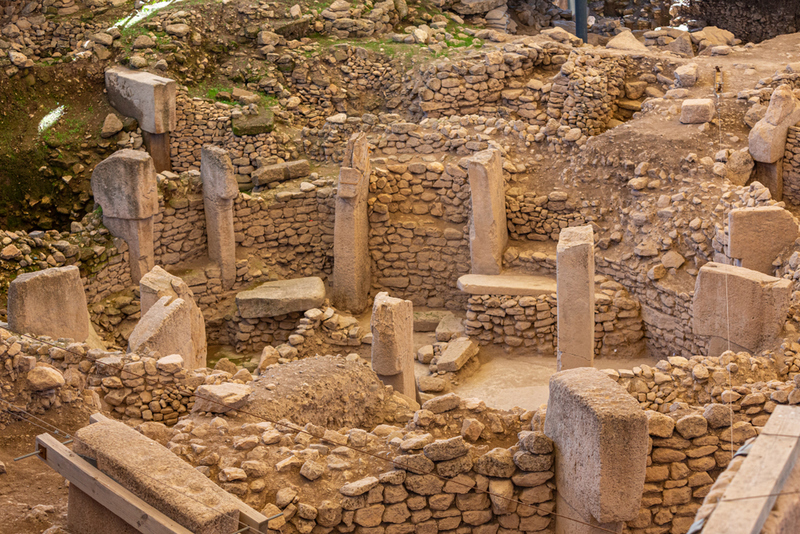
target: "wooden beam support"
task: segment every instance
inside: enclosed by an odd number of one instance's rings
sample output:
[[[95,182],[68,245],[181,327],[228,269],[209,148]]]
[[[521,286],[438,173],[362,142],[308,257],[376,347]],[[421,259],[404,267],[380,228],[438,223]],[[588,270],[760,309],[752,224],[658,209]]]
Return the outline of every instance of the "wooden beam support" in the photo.
[[[48,434],[43,434],[36,437],[37,450],[41,459],[75,486],[143,534],[192,534],[190,530],[186,529],[127,490]]]
[[[703,528],[703,534],[759,534],[787,478],[793,469],[800,451],[800,407],[779,405],[772,414],[744,461]]]
[[[238,506],[240,511],[239,522],[244,525],[251,527],[257,531],[263,533],[267,533],[268,529],[267,524],[268,524],[267,517],[247,505],[243,502],[237,499],[236,505]],[[97,423],[109,420],[107,417],[100,413],[96,413],[90,416],[90,424]]]

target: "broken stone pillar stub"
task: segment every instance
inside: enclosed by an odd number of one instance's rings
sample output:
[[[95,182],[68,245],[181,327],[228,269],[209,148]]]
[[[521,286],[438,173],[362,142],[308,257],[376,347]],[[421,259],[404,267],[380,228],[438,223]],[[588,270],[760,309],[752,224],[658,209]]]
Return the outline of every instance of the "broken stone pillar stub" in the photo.
[[[372,319],[372,368],[386,385],[391,385],[399,392],[413,399],[416,399],[416,385],[414,373],[413,322],[413,305],[411,301],[390,297],[387,293],[383,292],[376,295],[373,306]]]
[[[498,150],[489,149],[477,153],[469,160],[468,173],[471,192],[471,202],[472,208],[470,228],[470,246],[472,269],[472,274],[483,274],[496,275],[501,273],[502,265],[502,257],[508,241],[508,233],[505,204],[505,181],[503,176],[502,159]]]
[[[561,230],[557,247],[557,296],[558,370],[580,367],[592,367],[594,353],[594,332],[595,328],[594,315],[595,308],[594,301],[594,243],[593,230],[591,226],[565,228]]]
[[[90,336],[90,323],[86,297],[78,268],[74,265],[21,274],[11,282],[8,291],[8,323],[11,331],[24,334],[45,335],[55,338],[70,338],[80,342],[85,341]]]
[[[216,262],[220,269],[223,288],[228,289],[233,287],[236,277],[235,238],[233,216],[233,204],[239,193],[232,163],[227,151],[219,147],[205,145],[201,152],[201,178],[203,185],[204,205],[209,256],[212,261]]]
[[[371,283],[370,255],[368,246],[369,238],[368,201],[370,169],[368,144],[365,133],[353,134],[348,142],[344,161],[340,171],[336,201],[334,231],[334,258],[332,299],[335,306],[352,312],[362,312],[368,305],[368,296]]]
[[[155,266],[152,270],[142,277],[140,283],[141,317],[146,317],[148,313],[162,298],[181,299],[186,303],[188,309],[189,325],[188,331],[191,344],[185,341],[186,325],[181,325],[175,332],[176,336],[184,337],[178,344],[184,351],[191,350],[190,354],[178,352],[183,358],[187,369],[200,368],[206,366],[207,350],[207,342],[204,316],[195,302],[193,293],[187,284],[180,278],[169,273],[159,266]],[[164,358],[171,354],[167,345],[162,347],[153,347],[153,350],[158,350]]]
[[[102,207],[104,224],[114,236],[124,239],[129,247],[130,264],[132,281],[137,284],[142,276],[151,270],[154,265],[153,234],[153,216],[159,211],[156,174],[151,158],[146,152],[126,149],[115,153],[98,164],[92,173],[91,184],[95,202]]]
[[[545,434],[553,440],[556,452],[555,471],[558,494],[557,510],[564,516],[556,519],[556,534],[599,534],[599,530],[566,519],[571,517],[603,528],[620,531],[622,521],[630,521],[638,516],[645,479],[648,450],[648,433],[647,418],[636,400],[623,388],[600,371],[592,368],[581,368],[558,372],[550,378]]]

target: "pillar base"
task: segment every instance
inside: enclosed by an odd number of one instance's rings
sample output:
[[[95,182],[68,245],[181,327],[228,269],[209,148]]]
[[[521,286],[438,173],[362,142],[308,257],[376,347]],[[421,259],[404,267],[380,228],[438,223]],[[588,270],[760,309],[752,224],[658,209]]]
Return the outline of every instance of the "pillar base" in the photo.
[[[769,163],[755,162],[755,170],[753,180],[761,183],[769,189],[773,200],[780,201],[783,199],[783,158],[774,163]]]
[[[132,283],[138,284],[143,276],[152,270],[154,265],[153,224],[153,218],[143,219],[122,219],[104,216],[103,223],[114,236],[125,240],[129,248],[129,259]]]

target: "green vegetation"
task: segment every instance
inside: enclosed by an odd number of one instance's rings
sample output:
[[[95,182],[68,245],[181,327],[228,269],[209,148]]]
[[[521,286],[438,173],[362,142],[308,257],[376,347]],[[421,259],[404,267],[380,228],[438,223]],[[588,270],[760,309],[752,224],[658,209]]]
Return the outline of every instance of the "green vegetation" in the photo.
[[[189,88],[189,95],[193,97],[206,98],[234,106],[236,102],[226,99],[218,99],[217,96],[220,92],[231,93],[237,85],[233,84],[227,85],[223,85],[219,83],[207,84],[209,83],[203,83]],[[258,103],[259,107],[266,108],[270,108],[278,104],[277,97],[271,95],[267,95],[259,91],[251,91],[261,97]],[[249,89],[242,88],[249,91]]]

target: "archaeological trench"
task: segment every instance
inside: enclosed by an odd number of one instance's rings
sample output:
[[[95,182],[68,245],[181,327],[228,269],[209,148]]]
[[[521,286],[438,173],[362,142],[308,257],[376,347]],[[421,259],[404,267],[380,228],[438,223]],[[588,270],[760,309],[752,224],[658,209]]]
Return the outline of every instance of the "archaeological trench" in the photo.
[[[800,2],[770,0],[612,0],[557,2],[538,0],[0,0],[0,534],[533,534],[800,533],[800,59]]]

